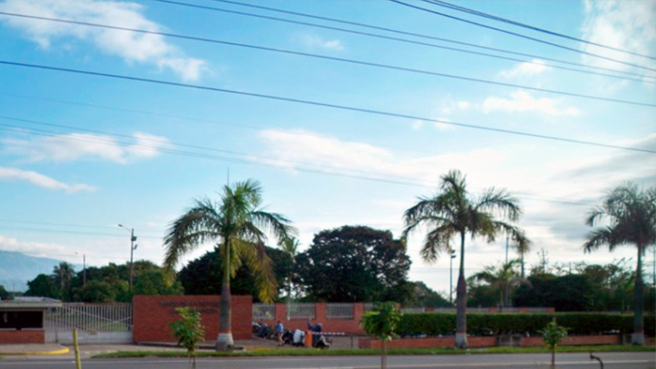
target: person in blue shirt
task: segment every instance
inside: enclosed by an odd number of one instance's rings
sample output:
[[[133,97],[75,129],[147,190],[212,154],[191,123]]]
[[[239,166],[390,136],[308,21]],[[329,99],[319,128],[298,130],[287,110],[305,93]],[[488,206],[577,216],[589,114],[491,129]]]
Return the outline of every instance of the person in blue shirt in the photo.
[[[278,340],[278,344],[279,346],[283,346],[284,344],[283,338],[284,328],[282,323],[280,320],[277,323],[276,327],[275,325],[275,332]]]

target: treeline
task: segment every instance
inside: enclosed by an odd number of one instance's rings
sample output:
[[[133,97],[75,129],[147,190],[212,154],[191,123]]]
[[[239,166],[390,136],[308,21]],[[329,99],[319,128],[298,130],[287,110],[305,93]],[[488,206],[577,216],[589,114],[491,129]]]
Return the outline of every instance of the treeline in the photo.
[[[411,262],[404,243],[398,239],[394,239],[391,232],[373,229],[365,226],[345,226],[335,229],[322,231],[316,234],[311,245],[306,251],[298,253],[293,249],[265,248],[273,263],[272,269],[278,282],[278,301],[282,301],[289,295],[295,300],[306,302],[349,302],[396,301],[408,306],[449,306],[448,301],[421,282],[414,282],[407,280]],[[221,289],[222,261],[220,253],[214,250],[189,263],[177,274],[186,294],[219,294]],[[250,294],[257,300],[255,277],[246,266],[241,265],[236,271],[231,283],[232,294]]]
[[[133,287],[131,292],[129,286],[129,263],[119,265],[111,263],[107,266],[86,268],[86,278],[84,270],[74,271],[72,264],[62,263],[55,267],[50,275],[40,274],[33,280],[28,282],[28,289],[25,295],[55,298],[68,302],[130,302],[133,295],[142,294],[150,295],[165,294],[182,294],[183,290],[179,282],[170,278],[162,268],[149,261],[135,261],[133,269]]]
[[[490,266],[469,278],[468,305],[472,307],[516,306],[527,307],[555,307],[556,311],[631,311],[634,306],[634,293],[635,271],[632,267],[632,259],[621,259],[605,265],[580,263],[556,264],[551,266],[546,263],[533,266],[530,275],[523,279],[514,262],[494,267]],[[644,286],[645,311],[656,311],[656,290],[653,283]],[[508,297],[503,296],[507,290]]]
[[[296,247],[265,247],[266,252],[272,261],[271,270],[277,281],[277,301],[282,302],[289,296],[295,301],[308,302],[355,302],[396,301],[407,307],[451,307],[443,295],[431,289],[423,283],[407,280],[411,262],[403,241],[394,238],[391,232],[363,226],[345,226],[317,233],[308,249],[298,253]],[[522,278],[519,261],[487,267],[468,278],[468,307],[555,307],[557,311],[630,311],[633,307],[635,273],[631,259],[621,259],[605,265],[579,263],[550,265],[546,262],[532,266],[528,275]],[[87,267],[85,284],[83,270],[75,271],[70,264],[62,263],[49,275],[42,274],[28,283],[29,289],[25,295],[50,297],[68,301],[99,302],[129,302],[133,294],[220,294],[223,271],[221,255],[215,249],[190,262],[174,276],[169,276],[164,269],[148,261],[135,261],[133,291],[128,290],[129,264]],[[240,265],[234,272],[231,285],[232,293],[238,295],[252,295],[258,302],[255,275],[244,265]],[[652,284],[645,286],[645,307],[647,311],[656,311],[656,291]],[[8,295],[0,285],[0,297]]]

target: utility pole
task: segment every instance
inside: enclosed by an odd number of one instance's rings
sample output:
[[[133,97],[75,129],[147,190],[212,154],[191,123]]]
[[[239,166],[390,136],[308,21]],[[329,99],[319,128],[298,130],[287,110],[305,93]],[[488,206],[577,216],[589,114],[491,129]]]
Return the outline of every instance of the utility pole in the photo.
[[[86,284],[86,257],[84,253],[83,255],[83,286],[87,285]]]
[[[136,249],[138,245],[137,246],[134,242],[138,239],[137,238],[134,234],[134,228],[129,228],[124,226],[120,224],[118,224],[118,226],[127,230],[130,232],[130,250],[131,248],[130,254],[129,277],[129,288],[130,292],[132,290],[133,282],[133,254]]]
[[[509,252],[509,235],[507,235],[506,240],[505,257],[505,263],[508,264]]]
[[[453,250],[451,250],[450,257],[450,281],[449,298],[449,302],[451,306],[452,304],[452,296],[453,292],[452,281],[452,272],[453,260],[455,255]]]
[[[540,260],[542,271],[542,272],[546,274],[547,272],[547,266],[548,262],[547,257],[547,253],[544,249],[540,249],[542,250],[537,254],[540,256]]]

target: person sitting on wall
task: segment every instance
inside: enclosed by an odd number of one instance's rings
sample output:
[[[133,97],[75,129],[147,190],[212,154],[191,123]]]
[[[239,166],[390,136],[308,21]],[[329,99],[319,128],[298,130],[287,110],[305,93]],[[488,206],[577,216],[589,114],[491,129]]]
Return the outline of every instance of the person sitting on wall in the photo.
[[[295,329],[293,336],[293,345],[296,346],[304,346],[305,344],[305,332],[299,329]]]

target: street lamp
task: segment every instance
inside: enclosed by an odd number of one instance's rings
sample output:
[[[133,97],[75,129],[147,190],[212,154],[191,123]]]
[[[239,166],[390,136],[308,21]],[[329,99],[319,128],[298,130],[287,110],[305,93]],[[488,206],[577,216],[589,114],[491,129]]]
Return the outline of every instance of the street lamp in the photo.
[[[455,251],[456,250],[451,250],[450,253],[450,283],[449,298],[449,302],[451,306],[453,304],[452,299],[453,290],[452,285],[452,277],[453,263],[453,259],[456,258]]]
[[[134,228],[129,228],[121,224],[118,224],[118,227],[124,228],[130,232],[130,246],[131,250],[130,255],[129,281],[129,287],[130,291],[132,290],[133,282],[133,253],[135,249],[136,251],[138,244],[137,246],[134,242],[138,239],[137,238],[134,234]]]
[[[87,285],[86,284],[86,255],[84,254],[82,254],[83,258],[83,286]],[[74,253],[77,255],[79,255],[79,253],[77,252]]]

